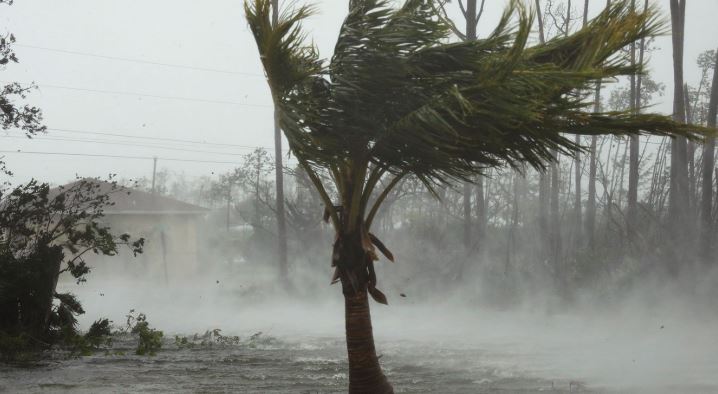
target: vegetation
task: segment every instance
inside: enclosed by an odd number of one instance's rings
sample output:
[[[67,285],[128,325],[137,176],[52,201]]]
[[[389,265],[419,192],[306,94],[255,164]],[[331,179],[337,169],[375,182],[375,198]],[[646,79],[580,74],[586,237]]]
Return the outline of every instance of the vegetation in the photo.
[[[50,189],[49,185],[34,181],[6,190],[0,190],[2,205],[0,212],[0,326],[0,332],[6,336],[21,336],[29,339],[36,347],[44,347],[62,341],[71,341],[76,335],[76,316],[85,313],[78,300],[71,293],[59,293],[55,291],[60,275],[67,273],[79,282],[85,281],[90,270],[85,261],[86,254],[116,255],[122,246],[128,247],[135,255],[142,252],[143,239],[132,240],[129,234],[113,235],[109,227],[101,223],[104,207],[108,204],[111,193],[124,192],[112,182],[111,191],[101,191],[99,183],[89,179],[81,179],[65,188]]]
[[[212,330],[207,330],[203,335],[195,334],[191,337],[181,336],[175,336],[175,345],[180,349],[191,349],[197,347],[201,347],[226,346],[239,345],[240,341],[239,336],[227,336],[221,334],[221,329],[214,329]]]
[[[706,50],[696,61],[702,77],[696,87],[682,82],[685,1],[671,0],[675,78],[673,119],[649,113],[647,108],[666,88],[647,73],[643,60],[650,57],[652,36],[665,31],[654,8],[630,0],[615,1],[590,22],[585,1],[583,17],[561,2],[537,2],[533,11],[513,0],[491,35],[479,39],[476,31],[485,1],[458,0],[467,27],[461,31],[447,15],[448,1],[414,0],[351,0],[334,53],[328,62],[306,40],[301,25],[314,9],[298,6],[280,13],[277,0],[245,0],[247,19],[256,41],[275,105],[275,158],[261,148],[245,156],[240,167],[213,180],[208,177],[193,183],[160,170],[151,190],[219,209],[211,225],[225,230],[215,242],[251,261],[266,249],[279,261],[281,288],[293,284],[311,293],[322,279],[296,277],[302,273],[287,266],[288,246],[294,267],[315,258],[316,239],[333,232],[332,283],[340,283],[345,302],[350,392],[393,392],[380,367],[374,344],[368,298],[387,305],[388,297],[378,288],[379,257],[414,256],[412,278],[384,278],[401,284],[401,297],[434,297],[466,284],[461,290],[480,288],[481,294],[460,293],[493,305],[504,305],[537,294],[555,293],[562,307],[589,288],[608,298],[621,299],[619,291],[651,272],[674,278],[688,265],[716,262],[715,138],[708,136],[702,150],[697,144],[705,126],[715,129],[718,106],[718,53]],[[83,336],[76,328],[77,316],[85,312],[75,296],[55,290],[62,273],[83,282],[89,271],[85,255],[116,255],[122,246],[140,254],[144,240],[114,234],[101,221],[112,194],[125,192],[111,179],[111,191],[101,190],[94,180],[80,179],[69,187],[54,189],[35,180],[20,186],[0,186],[0,352],[3,359],[19,359],[31,352],[59,346],[84,355],[112,345],[111,321],[98,319]],[[40,109],[22,103],[33,85],[7,84],[0,92],[0,120],[3,130],[19,129],[29,137],[45,131]],[[132,337],[138,355],[153,355],[163,347],[164,332],[151,328],[145,315],[131,310],[122,333]],[[189,337],[175,336],[176,349],[239,345],[240,339],[215,329]],[[11,48],[15,38],[10,34],[0,37],[0,68],[18,61]],[[280,130],[300,165],[282,169]],[[249,348],[270,343],[273,339],[258,333],[247,339]],[[253,230],[239,245],[240,222]],[[608,94],[601,87],[616,80],[620,85]],[[530,39],[534,22],[538,22],[538,40]],[[320,203],[328,226],[321,226]]]
[[[252,0],[245,2],[246,17],[254,35],[283,130],[291,148],[325,204],[327,217],[337,233],[331,260],[335,270],[333,281],[341,281],[346,307],[346,328],[350,375],[349,392],[393,392],[380,368],[373,341],[367,294],[380,303],[388,303],[385,295],[378,290],[374,264],[380,252],[393,261],[393,255],[370,230],[376,214],[384,199],[403,178],[412,175],[436,196],[436,185],[456,181],[471,181],[473,176],[498,166],[546,168],[546,163],[556,160],[555,151],[571,155],[582,148],[563,134],[637,134],[643,130],[654,134],[692,136],[691,131],[662,116],[624,111],[589,111],[585,93],[600,80],[640,72],[641,67],[616,54],[623,48],[661,30],[656,11],[650,8],[638,13],[625,1],[618,1],[579,31],[532,47],[528,43],[534,15],[513,1],[495,29],[486,39],[447,44],[451,29],[433,1],[407,0],[397,10],[381,0],[352,0],[330,63],[323,62],[315,48],[305,43],[300,24],[313,10],[307,6],[284,12],[277,23],[272,23],[270,1]],[[336,203],[318,173],[327,171],[337,191]],[[519,19],[512,27],[511,18]]]
[[[157,351],[161,349],[162,345],[163,332],[149,327],[149,324],[145,315],[141,313],[134,319],[134,325],[131,330],[131,334],[138,334],[138,343],[136,351],[136,355],[147,355],[154,356]]]
[[[65,272],[81,283],[90,269],[83,258],[89,253],[111,256],[118,254],[120,246],[127,246],[135,255],[142,252],[143,239],[132,240],[129,234],[114,235],[109,227],[101,223],[104,208],[109,204],[111,193],[125,192],[109,177],[110,190],[101,190],[100,184],[92,179],[79,179],[68,187],[50,188],[49,184],[34,180],[12,187],[6,179],[0,186],[0,339],[4,356],[17,349],[46,348],[55,343],[93,345],[102,338],[107,327],[107,321],[97,321],[85,338],[79,337],[76,328],[76,316],[85,313],[80,303],[71,293],[56,293],[58,278]],[[46,130],[42,123],[42,114],[39,108],[16,103],[34,86],[25,87],[12,82],[0,91],[0,122],[3,130],[18,129],[29,137]],[[0,67],[19,62],[12,49],[15,38],[11,33],[0,38]],[[11,173],[0,160],[3,175],[10,177]],[[9,5],[13,1],[0,1]]]

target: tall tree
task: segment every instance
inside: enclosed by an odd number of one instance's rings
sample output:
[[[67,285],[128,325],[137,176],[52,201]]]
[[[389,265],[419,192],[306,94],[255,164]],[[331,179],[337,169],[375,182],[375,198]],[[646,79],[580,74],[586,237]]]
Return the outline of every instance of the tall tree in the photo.
[[[562,242],[562,236],[560,224],[560,202],[559,198],[560,190],[560,166],[559,151],[556,149],[553,150],[554,159],[551,164],[550,208],[549,230],[551,250],[551,255],[554,265],[559,268],[558,277],[564,291],[566,286],[567,272],[563,259],[562,251],[563,247]],[[571,12],[572,4],[571,0],[567,0],[566,13],[563,29],[563,36],[568,37],[570,33]],[[576,151],[575,156],[580,161],[580,153]],[[576,138],[581,138],[577,134]],[[552,11],[548,10],[549,14]]]
[[[680,254],[685,253],[687,234],[690,221],[688,217],[688,180],[687,157],[687,142],[685,138],[677,137],[671,142],[671,161],[669,199],[669,227],[675,240],[679,243],[674,250]],[[676,122],[685,123],[684,76],[684,54],[684,35],[686,0],[670,0],[674,73],[674,84],[673,117]],[[675,261],[670,268],[675,273]]]
[[[472,186],[470,182],[464,182],[463,193],[464,219],[464,245],[468,250],[475,243],[480,246],[485,225],[482,221],[485,215],[478,211],[477,217],[478,222],[477,229],[477,238],[475,241],[472,236],[472,223],[471,204]],[[463,5],[463,1],[459,0],[460,7],[465,20],[465,40],[477,40],[477,26],[484,10],[485,0],[481,1],[480,8],[477,8],[477,0],[467,0],[466,8]],[[479,176],[477,181],[478,183],[478,189],[481,195],[477,194],[477,209],[482,211],[485,210],[485,204],[483,196],[483,177]]]
[[[484,192],[484,177],[481,175],[476,178],[476,188],[477,230],[474,241],[480,250],[484,250],[484,243],[488,217],[486,210],[487,210]],[[477,40],[477,27],[484,10],[485,0],[482,0],[479,8],[477,12],[477,0],[467,0],[466,19],[466,40]],[[466,225],[470,231],[465,235],[467,239],[471,239],[470,224],[470,207],[466,208],[470,202],[470,197],[465,202],[465,214],[468,219]],[[465,183],[465,196],[469,195],[468,183]],[[473,19],[470,17],[474,15]]]
[[[472,233],[472,211],[471,206],[472,186],[471,182],[464,182],[463,187],[464,242],[464,246],[467,250],[481,247],[487,216],[485,212],[486,206],[484,194],[484,180],[483,176],[478,176],[476,180],[476,189],[477,233],[475,238]],[[467,0],[465,5],[463,0],[458,0],[459,7],[465,22],[465,28],[463,33],[452,24],[452,31],[461,39],[465,41],[477,40],[477,27],[484,10],[485,0],[481,0],[480,6],[477,0]],[[443,3],[439,3],[444,17],[449,19]]]
[[[636,234],[638,203],[639,163],[639,135],[634,135],[630,137],[629,158],[629,178],[627,196],[627,206],[626,223],[629,240],[633,240]],[[641,109],[641,76],[632,75],[630,78],[630,106],[632,111],[638,113]],[[632,42],[630,51],[632,65],[636,63],[636,44]],[[640,43],[639,63],[642,63],[645,49],[645,39],[642,39]],[[631,8],[635,11],[635,0],[631,0]],[[644,10],[648,5],[648,0],[645,1]]]
[[[585,235],[589,249],[593,250],[595,246],[596,203],[597,199],[596,189],[597,173],[597,136],[591,136],[589,166],[588,193],[586,207],[586,230]],[[601,108],[601,93],[602,81],[598,80],[596,84],[595,89],[593,112],[599,112]],[[607,0],[606,6],[607,10],[611,4],[610,0]]]
[[[278,256],[279,280],[286,286],[288,283],[288,252],[287,231],[285,207],[282,144],[282,137],[279,118],[280,114],[278,109],[275,104],[274,113],[274,137],[276,204]],[[278,0],[272,0],[272,24],[276,26],[279,19],[278,11],[279,9]]]
[[[550,234],[549,221],[549,215],[550,175],[542,170],[539,174],[539,196],[538,219],[539,234],[542,236],[541,245],[542,249],[541,252],[542,258],[547,258],[551,253],[552,238]],[[546,41],[544,21],[540,0],[535,0],[535,6],[539,31],[539,42],[544,45]]]
[[[703,149],[702,193],[701,214],[701,255],[704,261],[709,263],[713,258],[713,209],[713,174],[715,170],[715,136],[708,136]],[[713,69],[713,76],[708,114],[708,127],[715,129],[717,120],[718,110],[718,50],[716,50],[716,57]]]
[[[582,163],[580,154],[576,154],[574,161],[575,179],[574,214],[574,231],[575,233],[573,238],[575,251],[576,250],[581,247],[583,243],[582,204]],[[588,16],[589,0],[585,0],[584,5],[583,19],[582,28],[585,28],[588,22]],[[582,145],[581,140],[581,136],[577,135],[575,137],[575,143],[578,145]]]
[[[688,128],[659,115],[624,112],[586,114],[584,101],[574,93],[594,86],[597,80],[635,73],[637,69],[614,56],[621,48],[661,29],[654,9],[635,15],[630,12],[624,0],[601,14],[581,32],[534,46],[527,45],[533,21],[530,13],[513,0],[494,31],[486,39],[456,43],[447,42],[452,28],[438,13],[432,0],[407,0],[396,10],[385,0],[353,0],[330,62],[321,60],[315,47],[304,44],[300,24],[312,11],[305,6],[283,13],[278,24],[272,25],[270,0],[248,0],[244,10],[256,41],[272,95],[280,113],[280,124],[292,151],[318,191],[336,233],[331,260],[335,270],[333,281],[340,281],[344,297],[350,393],[393,393],[392,388],[381,369],[374,345],[368,297],[385,304],[387,299],[377,288],[377,276],[374,267],[379,251],[392,261],[394,256],[370,230],[377,211],[396,185],[406,176],[413,176],[435,193],[436,185],[469,180],[490,167],[508,165],[516,168],[525,164],[544,170],[557,150],[569,155],[580,148],[563,133],[588,134],[634,134],[642,130],[663,135],[688,135]],[[331,180],[319,177],[320,172],[331,173]],[[329,195],[329,182],[338,193]]]

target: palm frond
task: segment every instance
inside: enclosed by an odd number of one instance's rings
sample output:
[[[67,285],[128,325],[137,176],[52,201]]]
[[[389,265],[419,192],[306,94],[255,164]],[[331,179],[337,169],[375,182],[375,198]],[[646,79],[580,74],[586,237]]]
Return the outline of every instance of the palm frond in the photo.
[[[541,170],[554,158],[553,151],[571,154],[583,149],[563,134],[650,134],[696,137],[701,129],[678,124],[661,115],[620,112],[591,113],[584,94],[598,81],[642,72],[642,65],[634,65],[620,52],[627,44],[664,32],[664,25],[655,7],[637,13],[626,0],[616,2],[578,32],[530,47],[529,36],[535,15],[516,0],[511,1],[492,34],[479,41],[449,43],[451,26],[443,19],[434,0],[407,0],[397,9],[385,0],[353,1],[329,63],[322,62],[313,46],[305,45],[300,23],[311,13],[311,7],[302,7],[284,14],[277,26],[271,26],[269,0],[248,0],[247,17],[256,40],[285,134],[294,153],[312,165],[330,169],[339,184],[351,172],[340,169],[359,164],[362,169],[370,162],[388,174],[412,174],[428,185],[455,179],[465,180],[489,167],[504,165],[519,167],[525,163]],[[354,171],[353,177],[366,173]]]

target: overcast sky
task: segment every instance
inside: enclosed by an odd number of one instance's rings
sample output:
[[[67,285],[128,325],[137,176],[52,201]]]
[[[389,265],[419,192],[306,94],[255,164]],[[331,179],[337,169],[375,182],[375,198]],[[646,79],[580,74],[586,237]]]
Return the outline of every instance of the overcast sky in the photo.
[[[31,103],[43,109],[49,132],[33,140],[22,139],[16,131],[2,136],[2,150],[74,153],[145,157],[159,156],[159,167],[193,176],[224,172],[232,168],[240,156],[255,146],[263,146],[273,152],[271,102],[254,43],[243,16],[242,0],[137,0],[121,1],[95,0],[17,0],[12,7],[0,6],[0,29],[14,33],[17,38],[16,52],[21,62],[3,71],[0,81],[36,82],[41,88],[30,96]],[[152,175],[152,159],[140,159],[35,155],[10,153],[3,155],[19,181],[34,177],[57,184],[72,179],[76,173],[82,176],[101,176],[112,172],[128,178]],[[685,66],[687,83],[695,84],[699,77],[695,60],[700,52],[718,47],[718,0],[688,0],[687,10]],[[308,22],[307,29],[325,57],[329,57],[339,28],[346,11],[348,0],[316,0],[320,13]],[[656,80],[666,83],[666,94],[656,105],[657,110],[670,114],[672,91],[672,57],[669,37],[662,37],[655,43],[660,49],[652,55],[650,66]],[[505,0],[488,0],[479,33],[490,31],[504,6]],[[91,133],[100,133],[200,141],[207,144],[178,143]],[[590,15],[595,15],[604,4],[604,0],[592,0]],[[119,58],[182,66],[178,67],[124,61]],[[663,9],[667,20],[669,0],[655,1]],[[170,161],[164,159],[175,159],[225,162],[213,163]],[[583,1],[575,1],[578,12],[582,12]],[[103,143],[80,142],[76,140],[95,140]]]

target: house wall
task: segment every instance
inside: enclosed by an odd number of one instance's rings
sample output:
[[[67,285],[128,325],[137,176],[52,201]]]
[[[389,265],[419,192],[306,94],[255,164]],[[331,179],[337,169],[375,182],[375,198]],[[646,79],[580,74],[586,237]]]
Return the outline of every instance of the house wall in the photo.
[[[161,283],[165,281],[169,282],[191,278],[199,269],[198,240],[198,222],[201,218],[196,215],[187,215],[177,214],[169,215],[147,214],[109,214],[103,218],[103,222],[110,226],[114,234],[130,233],[133,238],[144,237],[145,241],[144,253],[134,257],[128,248],[123,247],[119,255],[111,257],[102,257],[92,256],[86,259],[92,270],[88,280],[99,279],[108,276],[115,278],[138,279],[145,279]]]

